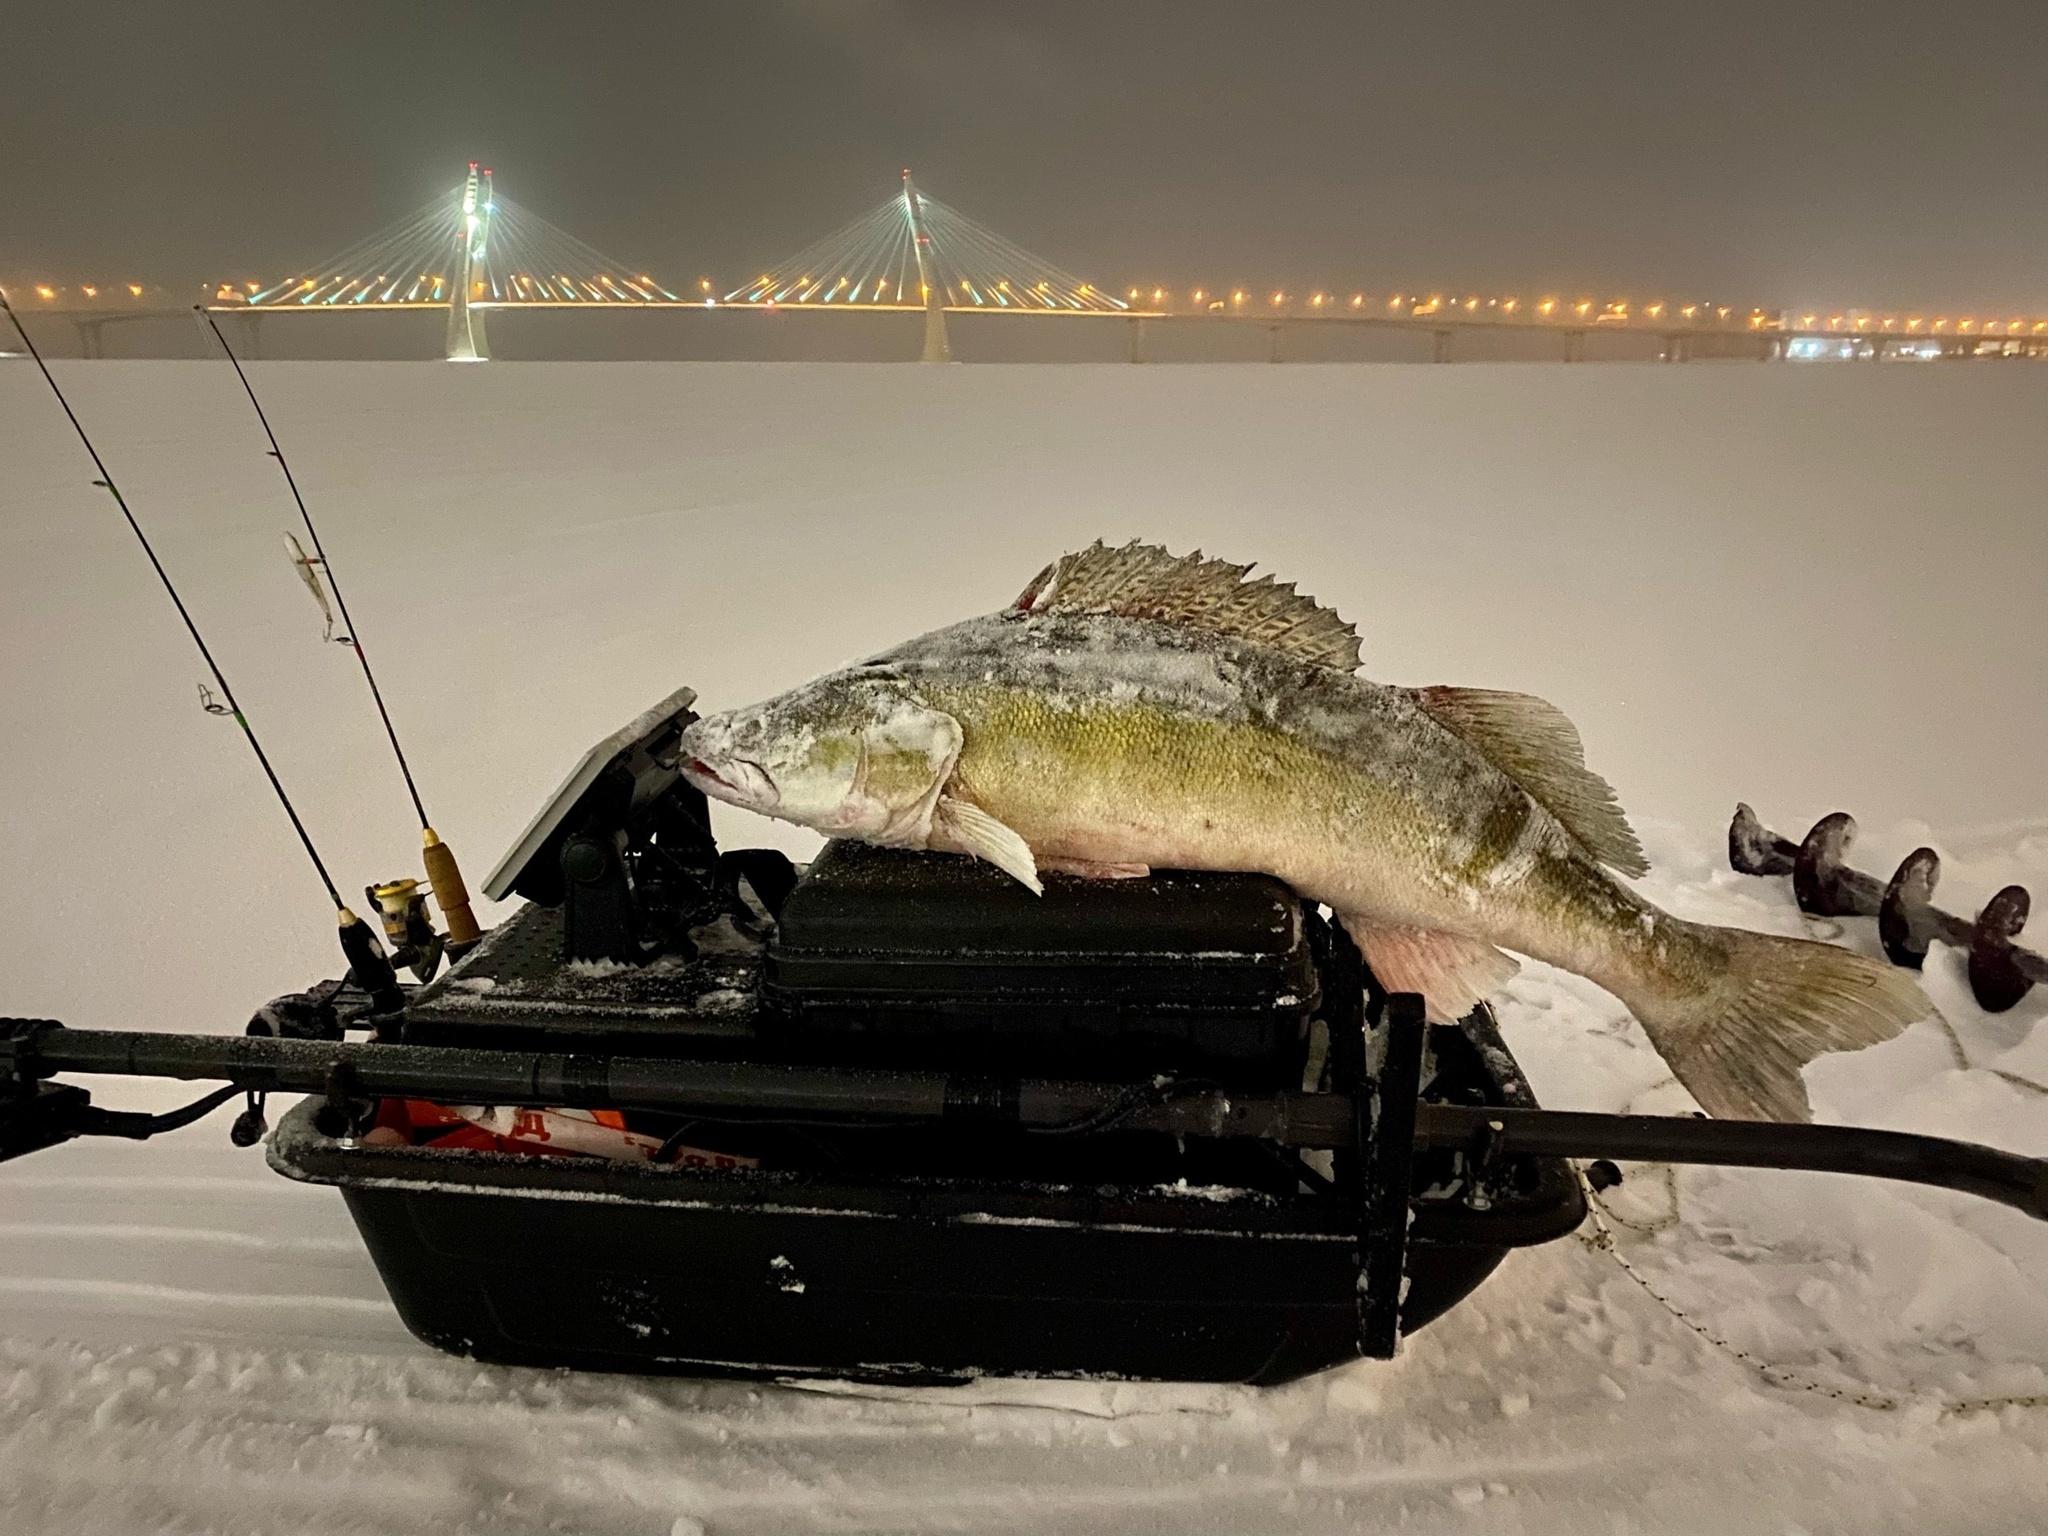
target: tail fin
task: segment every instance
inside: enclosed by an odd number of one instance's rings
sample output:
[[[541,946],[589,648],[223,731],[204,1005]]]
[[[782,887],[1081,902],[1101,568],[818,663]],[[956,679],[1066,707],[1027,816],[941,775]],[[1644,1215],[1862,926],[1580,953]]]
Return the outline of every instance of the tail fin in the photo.
[[[1676,970],[1635,995],[1621,992],[1668,1066],[1705,1109],[1717,1117],[1806,1121],[1812,1116],[1799,1068],[1822,1054],[1859,1049],[1894,1037],[1912,1022],[1935,1015],[1934,1007],[1912,979],[1890,966],[1827,944],[1663,918],[1657,926]]]

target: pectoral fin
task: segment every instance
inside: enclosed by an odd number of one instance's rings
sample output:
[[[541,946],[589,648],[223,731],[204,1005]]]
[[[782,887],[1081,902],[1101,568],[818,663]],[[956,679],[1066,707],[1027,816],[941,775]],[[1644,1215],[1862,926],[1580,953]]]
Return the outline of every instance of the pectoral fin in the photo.
[[[1417,992],[1425,997],[1429,1021],[1448,1024],[1457,1022],[1519,972],[1519,963],[1490,944],[1446,931],[1376,924],[1368,918],[1342,914],[1341,921],[1362,952],[1376,979],[1389,992]]]
[[[1038,895],[1044,894],[1034,857],[1021,835],[971,802],[942,795],[933,814],[930,847],[970,854],[1003,870]]]

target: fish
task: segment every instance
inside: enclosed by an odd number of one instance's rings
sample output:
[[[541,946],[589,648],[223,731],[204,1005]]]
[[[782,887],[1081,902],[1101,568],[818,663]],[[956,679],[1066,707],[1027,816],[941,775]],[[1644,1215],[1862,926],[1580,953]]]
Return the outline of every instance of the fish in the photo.
[[[705,716],[686,727],[680,749],[684,776],[709,797],[843,839],[981,858],[1039,893],[1047,873],[1126,879],[1159,868],[1262,872],[1331,911],[1387,991],[1420,992],[1431,1020],[1452,1023],[1498,992],[1527,956],[1588,978],[1624,1002],[1680,1083],[1715,1117],[1809,1120],[1801,1068],[1819,1055],[1877,1044],[1933,1013],[1925,994],[1892,967],[1829,944],[1680,920],[1626,884],[1649,866],[1611,786],[1586,766],[1579,732],[1555,706],[1527,694],[1464,687],[1383,685],[1363,678],[1357,628],[1289,584],[1228,561],[1102,541],[1048,564],[1008,608],[932,632],[752,706]]]

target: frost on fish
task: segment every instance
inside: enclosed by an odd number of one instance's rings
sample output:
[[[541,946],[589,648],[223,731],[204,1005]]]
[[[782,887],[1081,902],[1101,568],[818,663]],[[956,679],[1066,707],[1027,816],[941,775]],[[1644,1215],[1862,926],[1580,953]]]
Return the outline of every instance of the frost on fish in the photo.
[[[1512,950],[1581,973],[1623,998],[1695,1097],[1715,1113],[1799,1119],[1808,1111],[1798,1068],[1819,1053],[1874,1044],[1930,1010],[1914,986],[1888,967],[1827,947],[1680,922],[1661,913],[1608,873],[1639,874],[1648,866],[1609,785],[1585,765],[1578,733],[1556,707],[1526,695],[1458,688],[1393,689],[1356,676],[1357,633],[1331,610],[1245,567],[1138,545],[1096,546],[1048,565],[1009,609],[935,631],[755,707],[699,721],[684,734],[685,772],[710,795],[839,836],[972,853],[1034,888],[1046,867],[1109,876],[1152,867],[1271,873],[1337,913],[1386,983],[1422,992],[1433,1017],[1455,1019],[1513,975]]]
[[[1200,550],[1182,558],[1134,541],[1114,550],[1099,540],[1085,552],[1065,555],[1041,571],[1012,606],[1022,613],[1100,612],[1182,626],[1257,643],[1310,663],[1352,673],[1361,663],[1355,626],[1270,575],[1250,581],[1251,566],[1204,558]]]

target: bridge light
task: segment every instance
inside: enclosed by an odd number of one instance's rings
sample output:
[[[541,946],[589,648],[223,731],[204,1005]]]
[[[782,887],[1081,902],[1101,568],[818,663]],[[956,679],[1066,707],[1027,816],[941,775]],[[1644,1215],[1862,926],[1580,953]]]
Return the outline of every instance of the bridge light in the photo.
[[[52,300],[56,297],[54,288],[46,285],[38,285],[36,289],[37,294],[44,300]]]
[[[1193,300],[1197,303],[1202,303],[1205,299],[1205,294],[1203,290],[1195,290],[1193,294]],[[1083,285],[1083,291],[1086,292],[1086,285]]]
[[[81,291],[86,297],[91,298],[96,297],[98,292],[97,287],[90,285],[82,285]]]
[[[1355,294],[1351,301],[1351,307],[1356,308],[1363,307],[1364,299],[1362,294]]]
[[[1557,300],[1545,298],[1539,305],[1539,312],[1547,317],[1555,310]]]
[[[1517,309],[1519,300],[1514,297],[1510,297],[1502,302],[1502,307],[1504,312],[1511,313]]]
[[[1247,295],[1241,290],[1233,293],[1232,298],[1232,303],[1242,305],[1246,300]]]
[[[1275,292],[1271,298],[1271,304],[1276,306],[1282,303],[1285,296],[1283,292]]]
[[[1729,308],[1725,306],[1720,306],[1717,310],[1718,317],[1724,320],[1728,317],[1730,312]]]
[[[1155,289],[1153,293],[1153,298],[1156,303],[1164,299],[1164,290],[1160,289]]]
[[[1648,306],[1647,313],[1651,318],[1658,318],[1662,316],[1665,306],[1661,301]]]
[[[1312,296],[1311,302],[1313,307],[1321,307],[1325,297],[1322,293],[1318,292]]]
[[[129,291],[132,296],[141,297],[144,291],[141,285],[132,283],[127,285]]]
[[[1909,331],[1917,331],[1924,322],[1921,317],[1909,317],[1907,321],[1907,327]]]
[[[1810,328],[1816,323],[1816,315],[1810,313],[1802,316],[1802,326]]]

